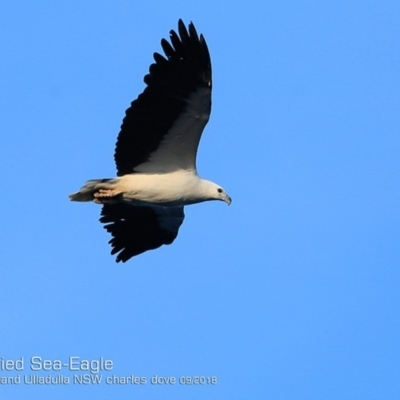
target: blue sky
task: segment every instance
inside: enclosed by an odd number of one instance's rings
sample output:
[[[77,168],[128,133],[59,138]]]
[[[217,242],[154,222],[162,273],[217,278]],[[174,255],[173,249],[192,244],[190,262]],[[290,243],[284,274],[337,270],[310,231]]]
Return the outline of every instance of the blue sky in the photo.
[[[1,290],[0,355],[5,360],[26,360],[21,376],[35,373],[29,369],[30,357],[67,362],[70,356],[94,361],[102,357],[113,361],[113,370],[100,373],[104,380],[110,375],[146,377],[147,385],[74,384],[60,385],[0,385],[1,399],[200,399],[236,400],[247,399],[398,399],[400,395],[400,211],[400,148],[399,3],[395,1],[299,1],[275,2],[107,1],[24,1],[3,3],[0,14],[0,99],[2,232],[0,243]],[[198,167],[201,175],[222,185],[233,198],[231,207],[215,202],[187,207],[185,221],[174,244],[137,257],[123,265],[116,264],[107,244],[109,237],[98,222],[100,208],[93,204],[70,203],[67,196],[89,178],[114,177],[113,149],[124,111],[144,87],[143,78],[162,39],[181,19],[193,22],[208,41],[213,64],[213,112],[199,148]],[[217,377],[217,385],[151,385],[153,375],[179,378],[183,376]],[[41,370],[38,376],[56,376],[61,372]],[[0,377],[13,377],[18,371],[0,371]],[[73,378],[74,372],[65,367],[60,374]]]

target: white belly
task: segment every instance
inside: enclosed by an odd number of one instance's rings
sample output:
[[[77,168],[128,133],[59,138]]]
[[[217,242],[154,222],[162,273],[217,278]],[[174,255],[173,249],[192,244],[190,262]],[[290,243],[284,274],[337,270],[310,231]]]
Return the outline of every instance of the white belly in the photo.
[[[195,203],[203,201],[199,195],[198,190],[201,180],[198,175],[191,172],[181,171],[177,172],[164,174],[142,174],[138,173],[126,175],[118,178],[117,190],[122,192],[122,196],[123,200],[129,202],[137,204],[143,204],[165,206],[181,206]]]

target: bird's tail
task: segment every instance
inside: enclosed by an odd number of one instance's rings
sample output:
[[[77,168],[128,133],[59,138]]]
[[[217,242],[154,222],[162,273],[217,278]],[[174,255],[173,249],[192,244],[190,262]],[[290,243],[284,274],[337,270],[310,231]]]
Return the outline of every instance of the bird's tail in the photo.
[[[86,202],[95,200],[94,194],[98,192],[101,189],[114,189],[117,179],[111,178],[113,179],[96,179],[88,180],[82,188],[77,192],[69,195],[70,201]]]

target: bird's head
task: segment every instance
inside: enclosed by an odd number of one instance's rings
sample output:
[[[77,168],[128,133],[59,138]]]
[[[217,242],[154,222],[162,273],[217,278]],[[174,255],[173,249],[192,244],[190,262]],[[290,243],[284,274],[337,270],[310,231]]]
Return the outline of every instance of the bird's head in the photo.
[[[223,188],[219,187],[217,189],[217,198],[215,199],[220,200],[225,202],[229,205],[230,205],[232,201],[231,197],[227,194]]]
[[[223,201],[230,205],[232,201],[231,197],[229,196],[221,186],[209,181],[205,181],[206,183],[207,189],[207,195],[209,200],[218,200]]]

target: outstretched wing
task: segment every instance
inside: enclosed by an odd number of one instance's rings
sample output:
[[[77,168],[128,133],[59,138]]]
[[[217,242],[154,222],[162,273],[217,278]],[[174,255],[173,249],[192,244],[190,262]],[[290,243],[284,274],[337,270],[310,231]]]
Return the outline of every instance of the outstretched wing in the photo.
[[[100,221],[105,224],[104,227],[113,237],[109,242],[112,247],[111,255],[117,254],[116,262],[125,262],[131,258],[148,250],[155,249],[165,244],[171,244],[177,236],[179,228],[184,219],[184,214],[183,207],[164,207],[134,206],[127,203],[103,204]]]
[[[126,111],[117,141],[114,155],[118,176],[136,172],[164,173],[181,169],[190,170],[196,170],[196,153],[202,132],[209,118],[211,107],[211,59],[204,36],[199,37],[193,23],[188,24],[188,30],[180,19],[178,25],[179,36],[174,30],[170,32],[170,43],[163,38],[161,44],[166,57],[154,52],[154,63],[150,66],[149,73],[144,78],[144,82],[148,85]]]

